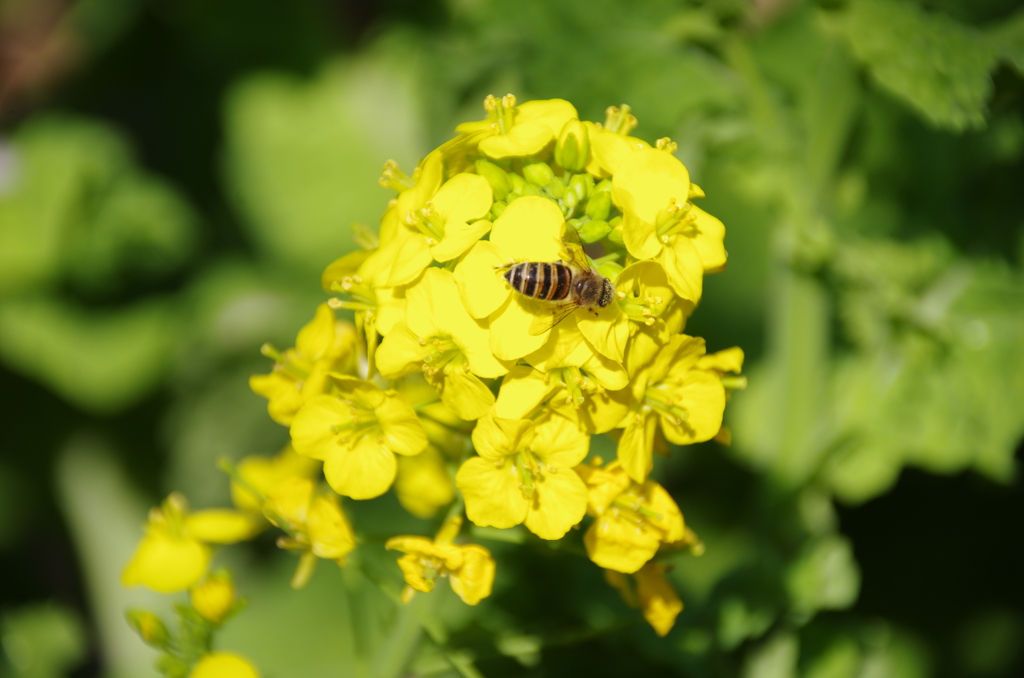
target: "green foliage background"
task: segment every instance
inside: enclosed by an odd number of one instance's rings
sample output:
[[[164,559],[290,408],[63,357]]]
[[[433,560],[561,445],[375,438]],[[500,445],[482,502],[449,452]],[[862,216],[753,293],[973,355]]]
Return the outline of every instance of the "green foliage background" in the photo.
[[[0,386],[4,394],[0,483],[2,676],[153,676],[152,657],[121,617],[127,605],[167,609],[168,601],[116,585],[148,508],[176,488],[199,507],[227,504],[227,485],[214,460],[275,452],[287,439],[245,381],[268,366],[256,349],[267,340],[286,347],[321,299],[319,270],[352,247],[350,223],[375,224],[390,197],[375,181],[388,157],[409,169],[462,120],[479,119],[485,94],[570,99],[586,119],[602,120],[605,106],[627,102],[640,120],[639,137],[669,137],[708,197],[701,205],[727,225],[728,270],[712,278],[687,331],[707,337],[710,351],[741,344],[748,352],[749,390],[736,393],[727,415],[735,443],[678,449],[655,469],[707,546],[704,557],[680,556],[670,576],[687,605],[670,636],[659,640],[572,545],[486,543],[500,562],[494,597],[471,609],[440,590],[399,611],[377,586],[398,586],[397,570],[380,540],[398,531],[429,533],[434,525],[404,516],[393,497],[347,505],[362,536],[363,568],[321,568],[308,589],[293,593],[287,584],[294,562],[268,541],[224,554],[251,605],[223,634],[222,645],[252,657],[267,677],[453,675],[452,658],[491,676],[608,675],[842,678],[1021,675],[1024,671],[1024,562],[1019,545],[1024,497],[1018,475],[1024,424],[1024,13],[1012,0],[647,0],[437,0],[425,2],[82,0],[59,15],[50,34],[73,38],[74,69],[0,99]],[[0,23],[14,36],[31,2],[0,2]]]

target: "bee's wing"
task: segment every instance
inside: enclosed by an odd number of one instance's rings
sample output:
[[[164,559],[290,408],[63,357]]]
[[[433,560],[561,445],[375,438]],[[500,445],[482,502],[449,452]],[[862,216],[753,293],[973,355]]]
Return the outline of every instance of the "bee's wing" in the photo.
[[[528,332],[532,336],[537,336],[543,334],[551,329],[580,307],[579,302],[571,301],[559,305],[551,306],[549,312],[537,315],[532,322]]]
[[[569,256],[567,263],[583,271],[587,271],[592,269],[590,261],[584,250],[577,231],[571,224],[565,223],[565,232],[562,241],[563,246]]]

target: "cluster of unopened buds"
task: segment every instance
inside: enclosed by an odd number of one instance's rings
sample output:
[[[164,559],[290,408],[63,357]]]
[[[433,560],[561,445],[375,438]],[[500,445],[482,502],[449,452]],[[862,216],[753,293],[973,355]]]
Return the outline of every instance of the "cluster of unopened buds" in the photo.
[[[125,580],[165,591],[192,587],[205,576],[210,544],[248,539],[270,525],[285,531],[278,544],[301,553],[293,585],[303,585],[318,557],[343,562],[358,543],[338,497],[367,501],[394,489],[401,504],[419,518],[439,517],[437,536],[396,535],[385,544],[398,552],[407,601],[445,576],[465,603],[473,605],[490,595],[496,564],[488,549],[461,538],[487,533],[476,528],[527,529],[542,540],[557,540],[583,524],[585,552],[661,636],[669,631],[683,605],[665,576],[665,558],[682,548],[697,553],[702,547],[669,493],[650,477],[655,449],[730,437],[721,420],[730,390],[744,386],[740,348],[706,354],[704,340],[681,333],[701,297],[703,276],[725,268],[724,225],[692,202],[703,196],[665,138],[652,145],[629,135],[637,123],[627,107],[609,109],[604,125],[580,120],[573,105],[560,99],[519,104],[512,95],[486,98],[487,119],[457,126],[458,136],[430,153],[409,176],[389,161],[380,183],[396,191],[375,234],[364,226],[356,235],[363,248],[341,257],[324,271],[322,285],[331,295],[288,350],[263,349],[275,362],[269,374],[252,377],[251,388],[268,399],[270,417],[290,429],[291,446],[275,458],[250,457],[229,468],[236,510],[151,517],[147,535],[125,573]],[[591,436],[605,434],[617,442],[617,459],[608,463],[589,455]],[[171,585],[152,551],[159,538],[161,563],[190,559]],[[338,309],[351,312],[352,321],[336,317]]]

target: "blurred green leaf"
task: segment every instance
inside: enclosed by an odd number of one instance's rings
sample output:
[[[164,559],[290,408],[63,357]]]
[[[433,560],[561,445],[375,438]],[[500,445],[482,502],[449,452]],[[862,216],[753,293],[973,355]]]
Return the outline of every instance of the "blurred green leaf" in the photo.
[[[0,295],[66,280],[75,286],[106,292],[116,289],[128,279],[156,279],[180,267],[194,249],[197,232],[196,218],[189,206],[170,185],[138,168],[124,139],[107,124],[68,116],[50,115],[32,119],[17,130],[5,161],[9,165],[5,191],[0,192]]]
[[[165,374],[177,345],[179,314],[174,304],[166,300],[150,300],[119,310],[88,309],[46,297],[29,297],[0,302],[0,355],[9,366],[47,385],[84,410],[96,412],[113,412],[128,406],[155,386]]]
[[[794,608],[799,614],[812,615],[818,610],[847,608],[856,601],[860,588],[860,571],[854,559],[850,541],[840,535],[830,534],[806,546],[803,553],[790,567],[787,573],[787,586]]]
[[[993,36],[999,46],[1003,57],[1013,65],[1020,74],[1024,76],[1024,11],[1018,11],[1015,15],[995,25],[992,30]]]
[[[385,159],[394,157],[410,175],[425,149],[416,93],[411,77],[414,61],[404,58],[397,44],[386,43],[357,59],[340,60],[327,64],[315,78],[306,82],[290,75],[265,73],[245,79],[229,93],[225,110],[227,142],[227,179],[238,206],[263,257],[316,272],[353,247],[350,225],[355,221],[375,226],[393,194],[376,184]]]
[[[747,653],[745,662],[741,674],[742,678],[794,678],[797,674],[797,662],[799,654],[799,641],[795,634],[783,632],[778,632],[762,643],[754,647]]]
[[[870,70],[875,79],[885,88],[908,103],[922,116],[937,126],[959,131],[984,126],[986,105],[993,89],[989,74],[1000,55],[996,42],[983,32],[957,22],[939,13],[928,13],[912,3],[895,0],[852,0],[840,17],[837,25],[850,41],[855,54]]]
[[[2,615],[2,645],[14,678],[60,678],[84,659],[86,646],[84,629],[77,615],[71,609],[52,603],[42,603],[7,611]]]

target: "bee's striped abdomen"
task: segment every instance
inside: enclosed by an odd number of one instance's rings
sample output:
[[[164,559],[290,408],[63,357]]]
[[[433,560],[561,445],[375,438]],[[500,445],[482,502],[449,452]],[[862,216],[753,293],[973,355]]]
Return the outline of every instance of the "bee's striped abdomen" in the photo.
[[[503,275],[515,291],[529,297],[542,300],[557,301],[564,300],[569,296],[572,274],[570,267],[560,263],[523,262],[512,266]]]

